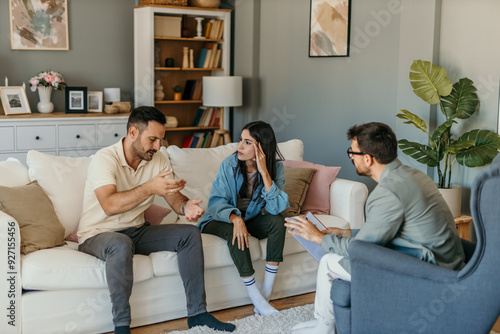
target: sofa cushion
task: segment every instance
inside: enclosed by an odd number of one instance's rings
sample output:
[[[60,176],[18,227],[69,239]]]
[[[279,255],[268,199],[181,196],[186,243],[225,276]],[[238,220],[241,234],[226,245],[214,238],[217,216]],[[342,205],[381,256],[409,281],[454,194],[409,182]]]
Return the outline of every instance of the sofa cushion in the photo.
[[[285,217],[289,217],[294,216],[300,214],[302,205],[304,201],[312,178],[316,170],[308,168],[296,168],[284,167],[285,175],[285,183],[284,192],[288,195],[288,199],[290,207],[281,213]]]
[[[311,212],[315,214],[323,214],[328,215],[330,212],[330,187],[341,168],[339,167],[330,167],[316,164],[304,161],[295,161],[287,160],[283,162],[285,167],[302,168],[312,168],[317,170],[312,179],[301,210],[302,213]]]
[[[202,233],[202,237],[204,257],[205,270],[221,267],[230,266],[234,266],[234,263],[231,257],[225,240],[219,237],[213,235]],[[153,264],[153,268],[155,276],[179,275],[176,252],[158,252],[150,254],[150,257]],[[261,259],[262,256],[260,247],[259,240],[253,237],[249,237],[251,259],[254,261]]]
[[[56,213],[61,223],[65,229],[65,236],[74,232],[79,222],[83,204],[83,198],[88,166],[91,158],[85,157],[70,157],[54,156],[32,150],[27,154],[27,163],[29,167],[29,176],[32,181],[37,180],[52,202]]]
[[[98,288],[107,288],[105,269],[105,262],[95,257],[79,251],[78,252],[76,243],[70,242],[65,246],[37,251],[22,257],[22,284],[24,289],[41,290],[60,290],[75,289]],[[139,282],[144,281],[153,277],[152,265],[149,257],[144,255],[135,255],[133,259],[134,282]]]
[[[41,249],[63,245],[64,243],[64,230],[55,213],[51,201],[36,181],[26,185],[15,187],[6,187],[0,186],[0,209],[15,219],[19,225],[21,241],[20,251],[23,255]]]
[[[0,186],[13,187],[18,186],[25,185],[30,182],[28,174],[28,169],[18,160],[14,158],[9,158],[5,161],[0,161]]]

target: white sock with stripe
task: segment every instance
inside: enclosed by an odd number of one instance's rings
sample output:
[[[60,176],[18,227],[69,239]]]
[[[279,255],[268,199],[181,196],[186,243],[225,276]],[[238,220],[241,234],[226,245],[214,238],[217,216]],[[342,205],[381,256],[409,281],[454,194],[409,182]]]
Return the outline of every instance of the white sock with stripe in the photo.
[[[262,315],[275,314],[280,313],[266,301],[257,287],[255,279],[253,275],[246,278],[242,278],[243,282],[245,283],[249,296],[252,302],[255,307],[255,312]]]
[[[274,284],[275,279],[279,266],[277,265],[271,265],[266,263],[265,270],[265,274],[264,281],[261,287],[261,292],[264,298],[269,302],[270,298]]]

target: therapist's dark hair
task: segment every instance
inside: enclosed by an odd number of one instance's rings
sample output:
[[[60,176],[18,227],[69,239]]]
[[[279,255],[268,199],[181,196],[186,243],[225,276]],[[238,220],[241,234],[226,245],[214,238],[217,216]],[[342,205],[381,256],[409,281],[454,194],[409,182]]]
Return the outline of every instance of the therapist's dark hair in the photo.
[[[397,140],[396,136],[390,127],[384,123],[374,122],[357,125],[350,128],[347,133],[347,138],[350,140],[356,140],[361,151],[371,155],[380,163],[387,164],[391,162],[397,158]]]

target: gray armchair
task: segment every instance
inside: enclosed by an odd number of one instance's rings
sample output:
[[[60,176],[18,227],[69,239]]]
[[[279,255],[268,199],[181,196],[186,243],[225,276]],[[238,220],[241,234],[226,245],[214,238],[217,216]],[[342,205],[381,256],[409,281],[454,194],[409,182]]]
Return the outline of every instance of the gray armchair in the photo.
[[[349,249],[352,279],[351,283],[336,279],[331,290],[338,334],[360,333],[488,333],[500,315],[500,218],[500,156],[494,160],[493,164],[483,169],[473,182],[471,200],[472,217],[477,237],[477,245],[462,239],[467,259],[467,265],[459,271],[445,269],[390,249],[361,241],[352,242]]]

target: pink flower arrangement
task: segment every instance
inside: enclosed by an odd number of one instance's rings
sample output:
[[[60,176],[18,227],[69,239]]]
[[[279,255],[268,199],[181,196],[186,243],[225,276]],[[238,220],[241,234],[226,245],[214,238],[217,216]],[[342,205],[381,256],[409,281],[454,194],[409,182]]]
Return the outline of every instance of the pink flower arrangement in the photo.
[[[63,77],[60,73],[52,71],[45,71],[47,72],[42,72],[30,79],[31,91],[35,92],[38,86],[50,87],[50,86],[57,90],[63,90],[66,86],[66,84]]]

